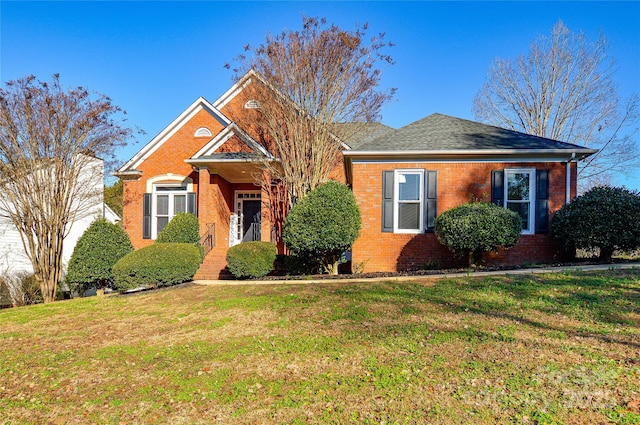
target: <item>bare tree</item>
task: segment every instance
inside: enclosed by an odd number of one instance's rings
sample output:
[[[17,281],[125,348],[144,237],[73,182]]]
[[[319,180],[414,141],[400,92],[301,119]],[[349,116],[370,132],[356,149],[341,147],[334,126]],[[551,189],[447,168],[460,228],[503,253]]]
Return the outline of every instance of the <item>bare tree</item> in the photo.
[[[53,302],[63,269],[62,258],[64,240],[76,218],[86,215],[102,198],[102,178],[96,182],[95,175],[103,176],[103,162],[95,158],[114,160],[114,149],[125,144],[132,132],[118,116],[122,112],[108,97],[92,94],[82,87],[66,90],[61,85],[57,74],[51,82],[39,82],[32,76],[9,82],[0,91],[0,217],[7,219],[18,229],[26,253],[31,262],[45,302]]]
[[[539,136],[600,149],[580,170],[580,176],[588,186],[605,181],[611,181],[611,172],[629,172],[636,168],[640,158],[634,137],[638,129],[639,105],[637,94],[633,96],[622,106],[613,79],[616,67],[608,52],[608,41],[601,33],[593,44],[583,33],[573,33],[559,20],[553,28],[551,36],[541,37],[533,42],[527,56],[520,56],[515,61],[496,59],[489,71],[485,84],[475,97],[473,110],[476,118],[487,123]]]
[[[381,51],[392,44],[384,41],[384,33],[365,41],[367,26],[358,27],[353,31],[345,31],[334,25],[328,26],[325,19],[303,17],[303,29],[299,31],[284,31],[276,36],[268,35],[265,42],[253,50],[247,46],[244,50],[253,51],[251,57],[239,56],[240,68],[235,70],[238,76],[252,70],[259,83],[250,85],[245,93],[258,107],[255,114],[239,114],[233,118],[248,125],[255,124],[269,150],[280,162],[265,161],[270,178],[282,181],[287,191],[289,204],[304,197],[308,192],[327,180],[340,159],[340,151],[351,136],[362,130],[364,124],[379,120],[382,106],[391,99],[395,89],[383,90],[379,88],[381,73],[378,64],[392,64],[392,59]]]

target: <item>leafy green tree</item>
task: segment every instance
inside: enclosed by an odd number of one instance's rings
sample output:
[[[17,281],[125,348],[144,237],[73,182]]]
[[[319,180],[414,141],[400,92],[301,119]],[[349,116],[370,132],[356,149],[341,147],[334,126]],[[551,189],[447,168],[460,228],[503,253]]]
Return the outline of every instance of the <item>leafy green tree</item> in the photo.
[[[435,225],[435,232],[440,243],[446,246],[457,256],[467,256],[469,260],[469,266],[480,263],[483,252],[494,251],[501,247],[507,250],[516,244],[522,231],[522,224],[520,216],[516,213],[493,204],[482,202],[473,202],[450,209],[437,217]]]
[[[601,186],[593,188],[562,207],[553,217],[551,221],[551,229],[555,238],[563,244],[566,249],[575,253],[575,249],[599,249],[599,259],[609,261],[615,249],[632,250],[640,247],[640,192],[631,191],[627,189],[618,187]]]
[[[338,274],[338,263],[343,253],[349,249],[357,237],[361,226],[361,215],[353,194],[346,185],[334,181],[330,181],[319,186],[312,191],[292,208],[285,222],[283,233],[284,242],[294,255],[310,255],[320,260],[326,271],[332,274]]]
[[[119,217],[123,217],[123,182],[120,178],[118,181],[110,186],[105,186],[104,191],[104,201]]]
[[[81,293],[95,286],[98,290],[113,286],[114,280],[112,268],[115,263],[134,249],[127,234],[119,225],[111,223],[104,219],[100,219],[93,222],[78,240],[69,264],[66,280],[71,289]]]

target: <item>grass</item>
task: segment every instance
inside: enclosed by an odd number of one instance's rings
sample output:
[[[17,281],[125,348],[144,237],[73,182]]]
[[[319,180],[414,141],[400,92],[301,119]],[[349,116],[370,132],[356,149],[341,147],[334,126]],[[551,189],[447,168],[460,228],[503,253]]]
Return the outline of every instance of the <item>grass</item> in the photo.
[[[0,311],[0,424],[138,424],[283,423],[432,424],[566,424],[587,423],[640,424],[640,270],[465,278],[403,282],[250,286],[186,286],[135,295],[96,297]]]

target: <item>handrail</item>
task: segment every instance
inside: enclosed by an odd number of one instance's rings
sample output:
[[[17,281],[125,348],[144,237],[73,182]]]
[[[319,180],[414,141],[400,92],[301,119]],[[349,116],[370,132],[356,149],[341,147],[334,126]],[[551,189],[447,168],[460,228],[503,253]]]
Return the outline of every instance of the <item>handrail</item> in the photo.
[[[202,235],[201,235],[199,243],[204,249],[204,257],[216,246],[215,231],[215,227],[216,229],[215,223],[208,223],[206,232]]]

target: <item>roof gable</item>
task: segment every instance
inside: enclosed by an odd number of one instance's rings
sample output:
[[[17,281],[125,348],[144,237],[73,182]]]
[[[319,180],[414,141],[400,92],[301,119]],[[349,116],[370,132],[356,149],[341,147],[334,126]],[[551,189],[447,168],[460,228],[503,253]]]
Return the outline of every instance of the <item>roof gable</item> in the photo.
[[[221,153],[245,153],[252,152],[267,158],[273,158],[273,156],[261,145],[234,123],[231,123],[198,151],[193,155],[191,159],[197,159],[210,156]],[[241,141],[246,148],[240,147],[240,149],[224,149],[224,145],[229,143],[234,140]]]
[[[141,149],[114,174],[124,174],[134,171],[143,162],[148,158],[197,114],[203,110],[210,114],[215,120],[225,127],[229,126],[231,122],[225,115],[203,97],[200,97],[195,101],[157,135]]]

